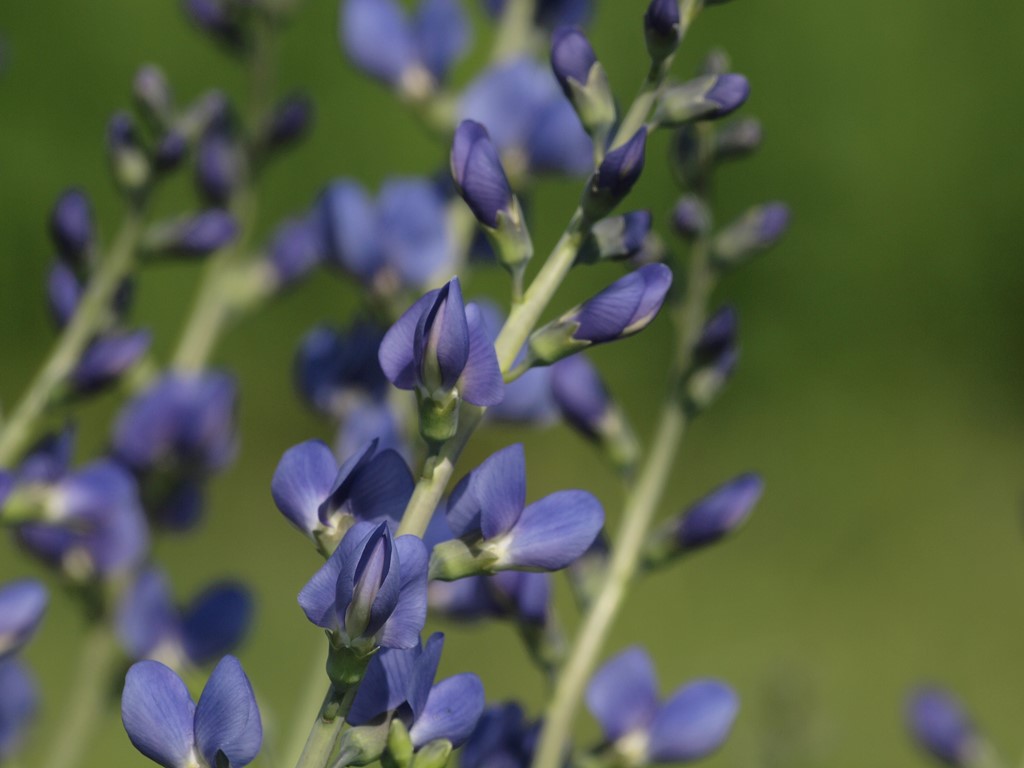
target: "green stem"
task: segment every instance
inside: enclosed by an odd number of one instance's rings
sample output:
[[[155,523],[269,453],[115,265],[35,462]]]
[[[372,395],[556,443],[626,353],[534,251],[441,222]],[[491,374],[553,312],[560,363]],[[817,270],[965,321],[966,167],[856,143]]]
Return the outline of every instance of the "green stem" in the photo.
[[[123,280],[131,271],[142,230],[142,219],[140,210],[131,209],[127,214],[110,249],[87,284],[85,292],[73,317],[62,333],[48,360],[31,382],[21,400],[12,412],[0,433],[0,466],[8,466],[20,456],[34,436],[38,422],[52,402],[55,394],[75,368],[88,344],[110,319],[113,299]]]
[[[107,623],[101,619],[95,622],[88,630],[83,640],[76,679],[67,695],[58,702],[62,716],[56,730],[56,738],[48,758],[43,764],[50,768],[75,768],[85,756],[87,745],[107,711],[111,692],[111,678],[119,656],[117,643]]]
[[[324,698],[321,693],[324,676],[324,664],[323,659],[314,654],[315,664],[310,668],[301,698],[295,707],[294,725],[290,730],[283,761],[283,765],[292,765],[298,760],[303,751],[306,738],[305,725],[312,716],[318,716]]]
[[[694,245],[684,297],[673,313],[680,338],[671,372],[667,396],[659,418],[655,438],[636,483],[628,492],[608,571],[602,588],[580,626],[566,664],[558,680],[548,708],[533,764],[534,768],[558,768],[562,763],[572,724],[583,691],[594,670],[606,637],[617,616],[636,573],[645,541],[673,468],[678,450],[686,431],[688,417],[679,389],[690,366],[692,352],[700,333],[714,281],[706,241]]]
[[[514,305],[495,343],[495,347],[500,367],[504,373],[511,368],[519,351],[573,264],[584,236],[584,221],[578,210],[565,232],[526,292],[521,303]],[[485,413],[485,408],[463,404],[456,434],[444,444],[436,456],[427,464],[405,511],[398,533],[422,536],[453,474],[457,460]]]
[[[507,0],[501,19],[495,42],[492,49],[492,61],[500,62],[529,49],[533,34],[537,0]]]
[[[304,749],[296,764],[296,768],[326,768],[330,761],[345,723],[345,719],[350,709],[358,688],[358,683],[342,687],[332,683],[322,704],[320,712],[308,736]]]

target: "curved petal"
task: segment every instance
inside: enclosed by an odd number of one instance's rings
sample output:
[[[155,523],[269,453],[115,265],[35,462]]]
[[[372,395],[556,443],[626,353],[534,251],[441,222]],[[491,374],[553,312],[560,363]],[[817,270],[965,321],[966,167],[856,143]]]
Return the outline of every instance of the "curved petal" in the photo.
[[[588,708],[600,724],[607,740],[614,741],[635,730],[648,728],[658,713],[658,688],[653,665],[649,656],[642,648],[635,646],[622,652],[607,662],[595,673],[586,690],[585,700]]]
[[[425,545],[417,536],[403,535],[395,540],[401,579],[398,600],[379,634],[378,641],[383,648],[405,648],[414,647],[418,642],[426,620],[427,608],[427,578],[429,555]]]
[[[349,529],[332,555],[303,588],[299,593],[298,602],[309,620],[318,627],[331,630],[337,629],[339,625],[336,604],[338,585],[342,571],[346,569],[350,572],[348,578],[351,583],[362,541],[375,527],[372,523],[358,522]]]
[[[472,302],[464,309],[469,333],[469,350],[465,365],[457,384],[462,398],[473,404],[486,407],[496,405],[503,401],[505,389],[503,379],[495,349],[486,329],[478,307]]]
[[[253,608],[253,601],[248,588],[236,583],[220,583],[210,587],[194,599],[182,618],[182,641],[187,656],[195,665],[205,665],[235,649],[245,636],[251,623]]]
[[[156,661],[141,661],[132,666],[127,673],[121,702],[122,720],[132,744],[145,756],[166,768],[183,768],[189,764],[194,748],[193,722],[195,707],[183,682],[171,669]]]
[[[116,628],[120,642],[129,655],[136,659],[145,658],[167,639],[175,636],[179,628],[179,614],[173,603],[168,583],[163,573],[155,568],[148,568],[139,575],[120,602],[116,616]]]
[[[466,50],[471,34],[469,21],[460,3],[456,0],[422,0],[414,21],[414,30],[422,63],[439,81],[443,80],[452,64],[460,58]]]
[[[456,748],[465,742],[472,733],[483,712],[485,701],[483,685],[475,674],[463,673],[447,679],[436,685],[431,689],[425,705],[409,732],[414,748],[419,748],[431,741],[438,739],[448,739]]]
[[[344,179],[332,183],[322,192],[317,204],[317,216],[324,249],[328,257],[336,264],[346,269],[360,279],[370,279],[380,267],[380,256],[377,244],[377,231],[374,205],[362,186],[354,180]]]
[[[433,304],[440,290],[436,289],[428,292],[414,303],[386,332],[379,348],[378,356],[381,367],[386,377],[396,387],[407,390],[415,388],[417,381],[414,352],[416,329],[422,316]]]
[[[587,551],[600,532],[604,521],[604,513],[600,502],[592,495],[584,491],[568,490],[554,493],[526,507],[515,526],[507,534],[508,538],[497,567],[504,568],[536,568],[546,570],[556,570],[566,567]]]
[[[699,680],[688,684],[677,691],[658,712],[651,726],[648,752],[651,760],[657,762],[678,762],[695,760],[708,755],[718,749],[728,736],[739,710],[739,699],[730,687],[716,680]]]
[[[447,508],[447,521],[456,537],[462,537],[479,530],[488,539],[509,531],[519,518],[525,504],[525,457],[521,444],[514,444],[494,453],[462,479],[451,494]]]
[[[397,84],[401,79],[403,72],[416,62],[416,44],[410,23],[402,7],[392,0],[348,0],[343,4],[340,35],[343,46],[355,65],[368,74],[392,85]]]
[[[19,580],[0,588],[0,659],[15,652],[27,643],[38,626],[46,609],[49,599],[47,591],[40,582],[33,580]]]
[[[420,716],[427,704],[440,661],[444,644],[444,635],[440,633],[433,633],[423,647],[421,652],[417,657],[409,678],[407,682],[407,699],[414,721]]]
[[[360,474],[373,458],[376,453],[379,442],[377,438],[373,438],[350,455],[339,468],[326,500],[322,503],[319,509],[319,519],[325,525],[329,525],[333,514],[341,509],[349,502],[351,490]]]
[[[35,682],[24,665],[17,659],[0,660],[0,762],[4,761],[19,749],[25,733],[38,708],[38,694]]]
[[[217,754],[223,754],[232,768],[242,768],[253,760],[258,753],[262,742],[262,727],[260,715],[251,685],[238,660],[232,656],[226,656],[216,667],[208,680],[195,711],[195,738],[198,749],[210,766],[218,765]]]
[[[643,276],[638,272],[632,272],[618,280],[584,303],[575,314],[575,319],[579,324],[578,330],[573,334],[574,338],[598,343],[610,341],[618,338],[628,326],[643,298],[645,286]]]
[[[394,450],[386,450],[375,455],[356,477],[350,490],[350,510],[357,518],[367,520],[378,520],[385,517],[399,522],[413,493],[415,483],[412,474],[403,458]]]
[[[271,484],[271,490],[274,501],[278,508],[292,524],[307,535],[312,535],[319,523],[318,512],[321,505],[329,495],[338,469],[338,464],[327,445],[317,440],[310,440],[292,447],[284,453],[274,473]]]

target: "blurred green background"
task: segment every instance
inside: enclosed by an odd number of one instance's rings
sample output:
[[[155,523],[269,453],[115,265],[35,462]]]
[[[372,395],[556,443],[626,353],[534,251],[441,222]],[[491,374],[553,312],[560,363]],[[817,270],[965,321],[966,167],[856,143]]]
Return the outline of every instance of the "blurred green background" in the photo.
[[[742,313],[743,360],[733,384],[715,409],[692,429],[664,504],[665,515],[741,470],[762,471],[768,491],[746,530],[728,544],[639,584],[608,643],[607,653],[639,641],[651,648],[666,692],[691,676],[719,675],[739,688],[744,705],[734,738],[708,766],[922,765],[902,732],[904,690],[918,679],[936,679],[954,688],[1012,760],[1019,755],[1024,694],[1024,543],[1021,539],[1024,325],[1021,320],[1024,111],[1013,96],[1024,84],[1024,6],[912,0],[889,4],[739,1],[703,14],[676,69],[688,73],[709,47],[723,44],[754,87],[747,112],[762,117],[767,141],[758,157],[723,173],[719,201],[725,215],[764,199],[786,199],[795,211],[794,227],[780,248],[729,278],[716,299],[734,301]],[[127,104],[131,79],[140,63],[159,63],[184,98],[216,83],[240,94],[242,82],[234,63],[189,30],[173,1],[106,0],[101,3],[1,3],[0,30],[7,52],[0,88],[0,396],[10,408],[53,341],[42,289],[51,254],[44,224],[49,207],[64,185],[87,187],[109,237],[121,209],[107,179],[102,137],[109,113]],[[251,582],[259,597],[258,627],[241,656],[257,686],[285,726],[295,713],[322,635],[305,621],[294,599],[319,559],[282,521],[269,499],[269,477],[283,449],[305,438],[331,435],[292,395],[291,362],[296,340],[314,321],[347,318],[357,303],[351,286],[324,274],[229,335],[216,361],[238,372],[242,385],[242,448],[238,464],[212,484],[210,512],[200,537],[160,541],[157,552],[184,599],[212,578],[231,574]],[[282,43],[280,87],[308,89],[318,108],[315,131],[302,147],[270,169],[262,186],[262,228],[305,207],[326,179],[351,174],[374,188],[385,175],[433,172],[447,155],[383,89],[353,73],[337,49],[335,1],[309,0]],[[527,442],[531,499],[565,486],[598,492],[614,518],[622,495],[596,454],[565,429],[542,431],[491,429],[473,442],[465,468],[514,439]],[[522,695],[535,710],[546,698],[510,627],[451,628],[442,672],[477,669],[493,699]],[[662,323],[642,335],[593,355],[643,434],[650,434],[669,340]],[[80,623],[68,599],[58,598],[28,656],[47,693],[46,709],[25,765],[40,765],[50,729],[59,728],[61,689],[73,671]],[[639,0],[604,1],[593,28],[593,41],[623,99],[644,74]],[[168,352],[199,273],[188,265],[152,268],[143,279],[136,311]],[[575,203],[576,183],[546,184],[531,212],[540,251],[553,241]],[[653,143],[638,196],[664,222],[674,197],[662,137]],[[143,765],[112,714],[85,766]],[[82,458],[103,445],[114,399],[89,406],[80,429]],[[0,579],[37,571],[6,540],[0,544]],[[562,308],[609,279],[609,271],[582,273],[556,303]],[[189,198],[183,182],[162,203],[172,211]],[[489,32],[477,38],[476,62],[485,55]],[[579,733],[594,736],[595,725],[583,715]]]

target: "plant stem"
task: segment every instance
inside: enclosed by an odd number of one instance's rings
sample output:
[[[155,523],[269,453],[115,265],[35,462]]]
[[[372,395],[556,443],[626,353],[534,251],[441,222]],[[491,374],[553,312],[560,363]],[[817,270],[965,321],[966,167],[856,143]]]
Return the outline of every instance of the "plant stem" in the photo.
[[[498,62],[508,59],[530,48],[531,39],[534,29],[533,22],[536,11],[537,0],[506,0],[506,4],[502,15],[500,24],[492,50],[492,60]]]
[[[72,768],[80,763],[86,752],[86,745],[95,732],[98,724],[107,712],[111,690],[111,677],[118,658],[118,646],[107,622],[99,618],[89,628],[83,640],[76,678],[66,697],[60,702],[62,717],[52,749],[48,758],[43,764],[50,768]]]
[[[321,693],[324,676],[324,660],[318,656],[313,655],[315,663],[308,672],[307,681],[303,688],[303,692],[295,707],[294,725],[290,729],[282,763],[286,765],[294,764],[303,752],[306,735],[303,725],[309,721],[309,716],[314,715],[318,716],[323,700]]]
[[[110,319],[113,299],[123,280],[131,271],[142,228],[141,212],[133,207],[128,211],[111,247],[89,281],[76,312],[62,333],[48,360],[34,378],[0,432],[0,466],[8,466],[18,459],[34,436],[38,421],[44,414],[58,389],[73,371],[89,343]]]
[[[358,682],[342,688],[333,683],[328,691],[318,716],[310,732],[295,768],[326,768],[332,756],[358,688]]]
[[[504,373],[511,368],[521,348],[573,264],[584,236],[584,221],[578,210],[567,228],[525,294],[521,303],[514,305],[495,343],[495,347],[500,367]],[[452,476],[459,456],[484,415],[485,408],[462,404],[457,433],[443,445],[437,456],[428,462],[405,511],[398,533],[422,536]]]
[[[656,435],[636,483],[628,492],[608,571],[602,588],[580,626],[566,664],[557,682],[544,722],[533,764],[534,768],[557,768],[561,765],[579,700],[595,666],[606,637],[616,618],[637,570],[644,543],[673,468],[678,450],[686,431],[688,415],[679,390],[690,366],[693,350],[700,333],[714,281],[706,242],[700,241],[694,245],[684,297],[672,310],[680,337],[669,380],[667,396],[658,420]]]

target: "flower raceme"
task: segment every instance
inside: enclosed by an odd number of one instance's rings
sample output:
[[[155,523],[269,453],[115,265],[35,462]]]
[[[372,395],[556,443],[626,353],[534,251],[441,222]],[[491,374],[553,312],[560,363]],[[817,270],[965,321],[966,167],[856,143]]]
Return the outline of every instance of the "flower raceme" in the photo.
[[[393,537],[387,523],[358,522],[350,528],[333,554],[300,592],[299,603],[309,620],[332,633],[332,645],[337,648],[346,647],[366,656],[377,648],[411,648],[417,644],[426,619],[427,549],[420,538],[408,535]]]
[[[171,669],[156,661],[141,661],[132,666],[126,677],[121,705],[123,723],[133,745],[146,757],[165,768],[243,768],[256,758],[262,742],[262,723],[252,688],[238,660],[226,655],[213,671],[197,704],[192,699],[184,683]]]
[[[709,755],[722,744],[730,732],[738,710],[738,698],[729,687],[715,680],[699,680],[684,685],[664,702],[659,701],[657,680],[649,655],[639,647],[632,647],[610,660],[594,675],[586,691],[586,704],[600,724],[609,747],[626,766],[640,766],[653,763],[689,762]]]
[[[558,570],[566,567],[587,550],[603,527],[604,513],[598,500],[586,491],[570,490],[557,492],[529,505],[525,504],[526,490],[525,459],[522,446],[517,444],[495,453],[461,480],[452,492],[446,508],[447,522],[456,539],[436,545],[431,560],[431,577],[447,581],[478,573],[505,570]]]

